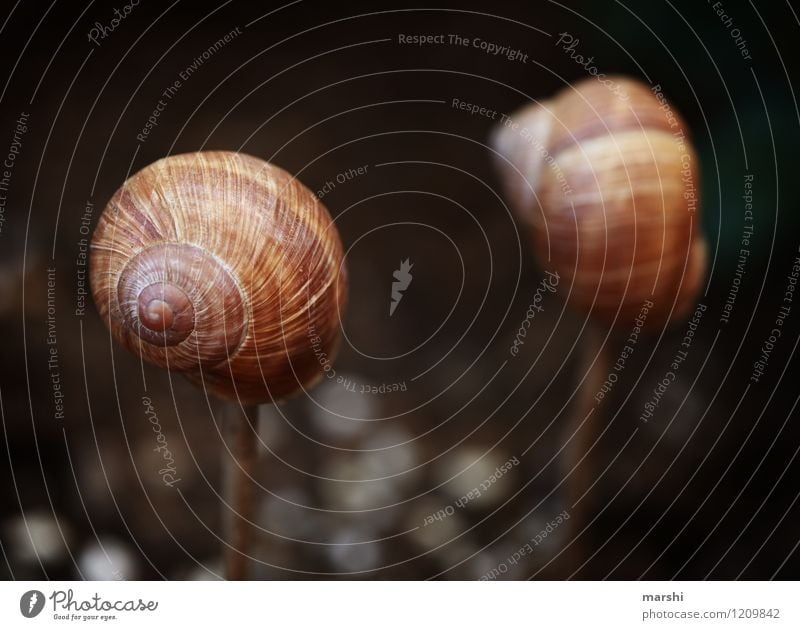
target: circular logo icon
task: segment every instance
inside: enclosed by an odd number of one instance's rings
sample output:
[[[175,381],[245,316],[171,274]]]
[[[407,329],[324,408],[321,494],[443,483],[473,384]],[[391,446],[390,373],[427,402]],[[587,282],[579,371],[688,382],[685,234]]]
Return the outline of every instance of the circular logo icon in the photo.
[[[20,610],[23,616],[27,618],[32,618],[40,614],[44,607],[45,603],[45,598],[43,592],[36,590],[30,590],[22,595],[20,602]]]

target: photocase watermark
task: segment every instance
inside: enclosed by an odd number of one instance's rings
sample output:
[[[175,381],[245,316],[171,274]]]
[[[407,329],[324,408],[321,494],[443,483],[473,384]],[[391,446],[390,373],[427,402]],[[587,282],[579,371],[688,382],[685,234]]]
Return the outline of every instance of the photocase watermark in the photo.
[[[794,258],[789,272],[786,277],[787,283],[783,291],[782,302],[775,317],[773,327],[762,345],[759,359],[754,362],[750,381],[757,384],[763,375],[769,362],[772,353],[782,335],[784,324],[790,315],[797,284],[800,277],[800,254]]]
[[[493,56],[504,56],[508,61],[524,63],[528,63],[528,54],[519,49],[506,45],[502,45],[479,38],[471,38],[460,36],[456,34],[449,34],[448,39],[450,44],[459,46],[475,48]]]
[[[462,495],[459,499],[439,510],[425,517],[423,521],[423,526],[427,526],[437,521],[441,521],[454,514],[457,508],[462,509],[471,502],[478,499],[514,467],[520,464],[520,460],[515,456],[513,456],[503,464],[497,467],[493,473],[481,483]]]
[[[408,258],[401,262],[399,268],[392,273],[395,282],[392,282],[389,312],[391,318],[403,297],[405,292],[409,287],[414,277],[410,272],[413,267],[413,262],[412,264]]]
[[[0,171],[0,236],[4,232],[6,220],[6,211],[8,199],[8,194],[13,170],[22,147],[22,137],[28,130],[28,119],[30,115],[22,111],[17,119],[12,138],[12,140],[2,164],[2,168]]]
[[[543,529],[532,537],[515,552],[494,568],[480,577],[480,581],[486,581],[495,580],[509,571],[509,565],[514,566],[524,557],[532,555],[537,547],[545,541],[559,526],[570,518],[569,512],[565,509],[553,519],[547,523]]]
[[[556,46],[560,46],[564,52],[568,53],[571,59],[584,69],[589,74],[621,100],[626,101],[630,98],[622,86],[615,81],[607,77],[605,73],[601,73],[595,65],[593,56],[586,58],[581,54],[577,52],[577,48],[581,41],[572,34],[566,31],[559,34],[559,38],[556,42]]]
[[[681,153],[681,180],[684,185],[683,196],[687,203],[687,213],[696,214],[698,198],[693,176],[691,160],[692,154],[688,144],[685,132],[663,93],[660,84],[651,87],[651,91],[660,104],[659,108],[664,114],[668,124],[672,131],[672,135],[678,149]]]
[[[337,384],[341,385],[345,390],[355,393],[368,394],[375,394],[375,395],[407,391],[407,385],[405,381],[389,383],[382,383],[378,385],[373,385],[357,381],[351,377],[343,376],[337,376],[336,380]]]
[[[330,193],[339,185],[347,183],[355,179],[356,178],[367,174],[369,164],[364,165],[347,169],[335,175],[335,177],[326,181],[316,194],[320,200]]]
[[[47,369],[50,377],[54,407],[54,420],[64,420],[64,401],[65,397],[60,373],[59,356],[56,321],[56,268],[47,268],[47,299],[46,322],[47,329],[46,342],[48,349]]]
[[[618,374],[624,370],[626,362],[632,355],[646,321],[649,311],[653,308],[654,304],[651,300],[645,300],[638,315],[634,321],[634,325],[630,332],[623,348],[613,366],[613,371],[609,372],[603,384],[594,397],[595,402],[600,403],[612,389],[614,385],[618,380]]]
[[[457,98],[452,98],[451,103],[451,107],[458,110],[465,111],[471,115],[477,115],[492,120],[497,120],[499,113],[498,111],[480,105],[467,102]]]
[[[639,419],[642,423],[647,423],[653,416],[661,400],[672,383],[676,381],[678,372],[688,356],[696,331],[707,308],[705,304],[699,303],[687,324],[687,328],[680,345],[681,349],[677,351],[669,366],[668,370],[656,386],[651,397],[645,405]]]
[[[522,126],[510,116],[505,114],[501,114],[501,124],[512,131],[519,134],[523,141],[530,145],[540,156],[543,162],[546,163],[555,175],[562,193],[566,197],[571,196],[573,191],[562,170],[555,158],[543,143],[541,139],[536,135],[536,131],[528,127]],[[532,183],[528,181],[528,186]]]
[[[70,621],[110,621],[119,619],[118,613],[154,612],[159,606],[159,602],[151,600],[146,601],[140,598],[125,600],[108,600],[102,597],[96,592],[88,599],[77,599],[73,589],[65,590],[55,590],[47,598],[52,604],[53,620]],[[26,617],[23,607],[26,596],[36,595],[36,606],[40,606],[39,613],[44,606],[44,594],[39,591],[30,591],[23,596],[20,604],[21,610]],[[39,601],[40,596],[42,600],[41,605]]]
[[[408,388],[405,381],[400,381],[389,383],[371,384],[359,381],[345,374],[338,374],[332,363],[330,358],[323,348],[323,339],[317,332],[316,328],[313,324],[309,324],[307,330],[307,336],[313,352],[323,371],[324,376],[349,392],[373,395],[382,395],[399,392],[405,392]]]
[[[20,611],[23,616],[27,618],[33,618],[42,612],[45,604],[45,596],[41,591],[35,590],[30,590],[23,594],[20,600]]]
[[[203,65],[213,56],[242,33],[241,27],[237,26],[215,42],[178,74],[178,78],[162,92],[161,97],[153,109],[144,126],[136,137],[140,143],[144,143],[158,124],[160,115],[165,111],[169,102],[175,97],[186,81]]]
[[[142,403],[145,408],[145,414],[156,436],[157,445],[153,450],[161,455],[165,464],[164,468],[159,469],[157,474],[160,475],[165,486],[172,488],[177,483],[181,481],[181,478],[176,478],[175,458],[170,450],[169,450],[166,437],[162,430],[157,414],[150,398],[146,396],[142,396]]]
[[[80,219],[80,223],[79,232],[81,237],[78,241],[78,253],[76,261],[76,302],[75,317],[81,317],[85,316],[87,296],[89,296],[88,269],[91,227],[92,219],[94,212],[94,207],[92,201],[87,201]]]
[[[742,280],[746,272],[747,264],[750,258],[750,245],[754,235],[753,194],[753,185],[754,175],[746,173],[744,178],[742,198],[744,202],[743,224],[740,239],[740,248],[738,254],[737,264],[720,318],[720,323],[728,324],[736,301]]]
[[[112,18],[107,24],[102,24],[97,20],[88,33],[87,39],[98,47],[101,45],[99,39],[105,40],[117,29],[124,19],[128,17],[136,6],[140,5],[140,0],[131,0],[121,10],[114,8],[113,13],[116,17]]]
[[[730,35],[744,60],[752,61],[752,57],[748,48],[748,44],[742,35],[740,29],[734,25],[733,17],[726,13],[726,9],[721,1],[715,1],[712,5],[712,0],[707,0],[707,4],[710,4],[712,9],[717,15],[724,27],[728,29]]]
[[[545,270],[546,277],[542,279],[534,293],[532,301],[527,310],[525,319],[522,321],[509,350],[510,354],[515,357],[519,354],[519,349],[524,345],[528,330],[531,326],[536,314],[544,311],[542,304],[544,297],[547,293],[555,293],[560,279],[557,271],[553,272]]]
[[[659,108],[663,113],[667,123],[671,129],[680,129],[680,123],[674,111],[664,95],[660,84],[657,84],[651,87],[651,91],[659,103]]]
[[[326,378],[331,379],[336,379],[336,370],[334,369],[330,358],[323,348],[323,339],[317,332],[316,328],[313,324],[309,324],[307,331],[307,336],[311,345],[312,350],[323,371]]]
[[[492,42],[478,37],[471,38],[456,34],[398,34],[398,44],[419,46],[434,45],[448,45],[474,48],[483,52],[488,55],[505,57],[508,61],[524,63],[528,63],[528,54],[517,48]]]

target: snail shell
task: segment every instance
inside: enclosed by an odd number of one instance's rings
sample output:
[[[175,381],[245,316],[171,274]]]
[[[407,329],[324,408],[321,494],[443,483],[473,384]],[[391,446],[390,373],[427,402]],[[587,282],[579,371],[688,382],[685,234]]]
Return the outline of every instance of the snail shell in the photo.
[[[90,266],[92,293],[100,314],[119,343],[148,362],[180,373],[217,396],[253,404],[282,398],[315,381],[335,350],[346,293],[346,276],[340,239],[328,212],[308,189],[285,171],[259,159],[241,153],[214,151],[171,156],[153,163],[129,178],[110,200],[101,217],[92,240]]]
[[[532,228],[536,249],[543,263],[571,281],[570,302],[608,323],[616,322],[626,326],[639,314],[645,299],[654,302],[646,323],[650,326],[662,325],[668,317],[679,318],[690,309],[705,275],[706,245],[700,233],[697,159],[682,120],[668,105],[663,105],[645,84],[622,77],[612,77],[622,95],[595,79],[584,80],[562,91],[549,101],[528,105],[509,117],[518,126],[499,125],[490,138],[506,197],[519,218]]]

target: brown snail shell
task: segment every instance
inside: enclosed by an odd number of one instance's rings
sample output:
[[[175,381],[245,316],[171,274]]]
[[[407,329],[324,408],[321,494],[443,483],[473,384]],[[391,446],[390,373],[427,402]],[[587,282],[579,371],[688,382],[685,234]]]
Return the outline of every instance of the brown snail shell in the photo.
[[[597,79],[587,79],[565,89],[549,101],[524,107],[509,117],[517,126],[497,125],[491,139],[505,194],[516,215],[531,227],[541,263],[558,271],[572,286],[569,299],[575,305],[602,320],[627,326],[640,312],[645,299],[654,303],[647,321],[648,326],[663,325],[668,316],[679,318],[691,308],[706,272],[706,245],[700,233],[697,159],[682,119],[668,106],[663,105],[645,84],[622,77],[612,77],[622,96]]]
[[[151,164],[128,179],[110,200],[100,219],[92,241],[90,273],[93,296],[101,316],[118,342],[145,361],[182,374],[217,396],[250,404],[280,399],[315,381],[322,373],[323,359],[332,360],[338,338],[340,315],[346,296],[346,278],[341,241],[329,214],[312,192],[283,170],[257,158],[235,152],[213,151],[171,156]]]

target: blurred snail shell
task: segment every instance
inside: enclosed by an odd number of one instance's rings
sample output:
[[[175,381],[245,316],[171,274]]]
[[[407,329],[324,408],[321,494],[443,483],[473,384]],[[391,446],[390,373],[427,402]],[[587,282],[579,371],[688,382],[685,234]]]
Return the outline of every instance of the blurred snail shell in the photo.
[[[654,302],[646,323],[649,327],[663,325],[673,308],[672,318],[681,318],[691,307],[705,275],[706,245],[700,233],[697,159],[682,120],[643,83],[622,77],[612,77],[619,89],[613,92],[597,79],[587,79],[563,90],[550,101],[528,105],[509,117],[517,126],[500,124],[490,138],[505,195],[518,217],[531,227],[540,262],[566,278],[570,302],[602,320],[627,326],[637,317],[646,299]]]
[[[239,153],[216,151],[170,156],[151,164],[128,179],[110,200],[99,221],[92,242],[90,272],[93,297],[102,318],[120,344],[150,363],[180,373],[217,396],[253,404],[282,398],[315,381],[322,373],[321,355],[331,359],[337,343],[340,314],[346,295],[346,275],[340,238],[326,209],[305,186],[281,169],[259,159]]]

